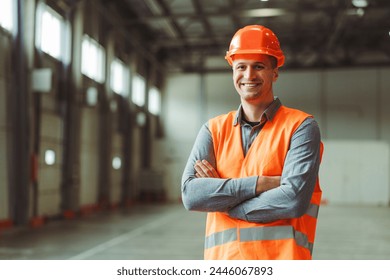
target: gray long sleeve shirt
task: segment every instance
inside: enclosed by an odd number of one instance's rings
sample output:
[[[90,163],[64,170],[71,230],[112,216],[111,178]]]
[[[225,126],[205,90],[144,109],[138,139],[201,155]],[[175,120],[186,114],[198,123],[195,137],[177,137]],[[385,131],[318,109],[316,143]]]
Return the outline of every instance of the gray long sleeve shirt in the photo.
[[[320,132],[316,121],[312,118],[307,118],[294,133],[290,142],[290,148],[287,154],[281,178],[281,186],[256,195],[256,183],[259,176],[254,176],[243,178],[196,178],[194,167],[196,160],[206,159],[212,166],[216,167],[216,162],[213,145],[213,140],[207,123],[200,129],[182,176],[182,195],[184,206],[189,210],[209,212],[227,212],[231,217],[252,222],[265,222],[302,216],[306,211],[310,203],[311,196],[317,179],[320,160]],[[257,124],[250,124],[242,118],[241,105],[237,112],[235,125],[241,125],[241,130],[244,155],[257,136],[266,121],[272,119],[281,105],[280,101],[277,97],[263,114],[261,121]]]

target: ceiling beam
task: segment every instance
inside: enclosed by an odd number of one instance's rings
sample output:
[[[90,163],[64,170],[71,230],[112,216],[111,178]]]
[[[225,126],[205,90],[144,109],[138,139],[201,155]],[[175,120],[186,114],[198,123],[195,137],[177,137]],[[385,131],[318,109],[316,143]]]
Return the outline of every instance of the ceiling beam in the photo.
[[[231,16],[234,26],[234,30],[238,30],[241,26],[241,23],[238,15],[236,14],[232,14]],[[233,10],[237,7],[236,0],[229,0],[229,5],[231,10]]]
[[[156,18],[163,17],[163,18],[168,20],[180,39],[184,41],[186,37],[183,31],[177,22],[177,18],[172,14],[170,7],[166,4],[164,0],[155,0],[162,10],[164,14],[161,16],[159,16],[155,15],[150,18]],[[139,18],[142,19],[146,17],[144,17]]]
[[[166,20],[175,20],[183,19],[198,20],[202,20],[202,18],[211,17],[253,17],[266,16],[266,14],[258,15],[258,12],[254,11],[260,11],[260,9],[233,9],[229,9],[213,12],[205,12],[201,14],[187,13],[177,13],[168,15],[166,14],[162,15],[144,16],[139,18],[126,20],[126,24],[129,25],[144,23],[149,23],[157,21]],[[296,10],[279,9],[277,10],[281,11],[282,10],[286,13],[294,13]],[[267,10],[263,9],[265,12]],[[162,0],[155,0],[160,1]]]
[[[207,16],[205,16],[203,8],[199,0],[192,0],[192,3],[195,9],[196,14],[198,14],[199,15],[203,25],[204,30],[208,37],[213,38],[214,36],[213,29],[209,21],[208,20]]]

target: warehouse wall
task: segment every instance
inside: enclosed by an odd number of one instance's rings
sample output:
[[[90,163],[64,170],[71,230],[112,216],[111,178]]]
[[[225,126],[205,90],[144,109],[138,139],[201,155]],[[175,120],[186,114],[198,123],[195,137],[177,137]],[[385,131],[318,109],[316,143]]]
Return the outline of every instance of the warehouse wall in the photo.
[[[324,191],[324,198],[331,203],[389,204],[389,176],[390,114],[385,109],[385,104],[389,104],[390,97],[387,93],[390,88],[390,83],[386,78],[390,73],[390,68],[353,69],[290,71],[280,71],[279,79],[275,85],[274,92],[281,100],[284,105],[297,108],[313,114],[319,123],[325,147],[325,152],[320,176]],[[176,74],[168,77],[165,91],[164,124],[167,136],[161,145],[170,146],[161,157],[162,162],[175,162],[165,165],[172,181],[167,182],[173,196],[179,195],[181,173],[201,124],[209,118],[237,108],[239,104],[239,98],[234,89],[230,72],[204,75],[204,81],[200,75]],[[354,189],[361,194],[361,189],[372,190],[370,196],[352,194]],[[343,176],[334,176],[337,170],[343,170]],[[378,167],[368,169],[369,165]],[[341,157],[344,161],[336,160]]]
[[[138,202],[144,187],[141,183],[141,174],[156,174],[150,168],[152,139],[159,137],[153,131],[161,131],[159,117],[152,115],[148,107],[148,91],[151,86],[160,90],[165,75],[154,63],[154,57],[149,56],[133,42],[143,38],[136,30],[130,40],[128,34],[118,27],[115,19],[95,1],[83,1],[76,5],[59,4],[54,1],[18,1],[21,15],[19,29],[11,31],[0,26],[0,215],[0,228],[16,225],[39,225],[54,217],[72,218],[77,215],[86,215],[101,209],[113,209]],[[70,47],[70,57],[62,60],[44,52],[35,42],[40,21],[40,12],[48,8],[62,18],[70,33],[63,38]],[[106,68],[103,80],[97,80],[81,73],[82,41],[85,33],[105,50]],[[111,62],[119,58],[129,70],[127,88],[124,92],[116,92],[111,86]],[[135,93],[130,80],[138,73],[145,79],[144,93],[146,104],[137,105],[132,102],[131,95]],[[145,122],[136,122],[139,115],[144,116]],[[52,163],[45,160],[47,155],[51,155]]]
[[[11,38],[3,36],[0,36],[0,49],[5,50],[0,53],[0,65],[5,65],[2,67],[0,67],[0,154],[2,158],[6,159],[9,155],[8,151],[9,145],[7,135],[11,130],[11,126],[8,121],[7,117],[8,99],[7,89],[10,85],[11,81],[10,72],[10,65],[9,58],[11,55],[9,48]],[[6,164],[6,160],[0,160],[0,221],[8,219],[9,215],[9,210],[8,203],[9,195],[7,187],[9,179],[8,176],[8,167]]]
[[[202,106],[199,92],[200,88],[200,77],[195,74],[190,74],[186,75],[175,75],[168,78],[163,101],[163,125],[165,133],[165,137],[155,142],[154,168],[164,172],[164,185],[168,192],[168,199],[175,201],[180,198],[180,181],[186,158],[191,148],[197,132],[201,125],[201,121],[202,117],[200,113]]]
[[[12,37],[8,34],[7,34],[0,28],[0,84],[0,153],[1,157],[0,164],[0,227],[2,224],[6,225],[11,223],[9,218],[11,211],[9,203],[10,197],[10,191],[7,187],[10,180],[10,171],[11,173],[10,165],[6,163],[11,157],[11,143],[9,135],[13,132],[14,127],[9,118],[9,112],[11,105],[11,97],[10,88],[14,78],[12,75],[12,68],[10,63],[12,56]]]

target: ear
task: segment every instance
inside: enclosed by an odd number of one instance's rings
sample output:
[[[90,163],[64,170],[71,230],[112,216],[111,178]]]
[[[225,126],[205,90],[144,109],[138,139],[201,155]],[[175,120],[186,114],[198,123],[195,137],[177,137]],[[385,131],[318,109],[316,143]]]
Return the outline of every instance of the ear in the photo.
[[[278,67],[275,67],[273,70],[273,82],[275,82],[278,78],[279,74],[278,69],[279,71]]]

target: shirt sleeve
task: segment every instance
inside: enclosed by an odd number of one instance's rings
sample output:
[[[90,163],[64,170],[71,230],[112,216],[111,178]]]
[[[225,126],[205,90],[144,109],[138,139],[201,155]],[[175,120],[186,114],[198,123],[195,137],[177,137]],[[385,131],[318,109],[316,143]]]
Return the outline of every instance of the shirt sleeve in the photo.
[[[281,185],[278,187],[265,192],[238,205],[229,210],[228,214],[232,217],[253,222],[270,222],[275,220],[293,218],[302,216],[306,211],[309,205],[318,175],[320,160],[320,132],[317,122],[312,118],[307,118],[299,127],[292,137],[289,150],[286,157],[281,178]]]
[[[206,159],[215,169],[216,163],[212,137],[207,124],[204,124],[200,130],[194,144],[183,173],[182,178],[181,190],[183,203],[186,209],[195,211],[214,212],[224,212],[244,201],[255,196],[257,176],[242,178],[196,178],[194,166],[196,161]]]

